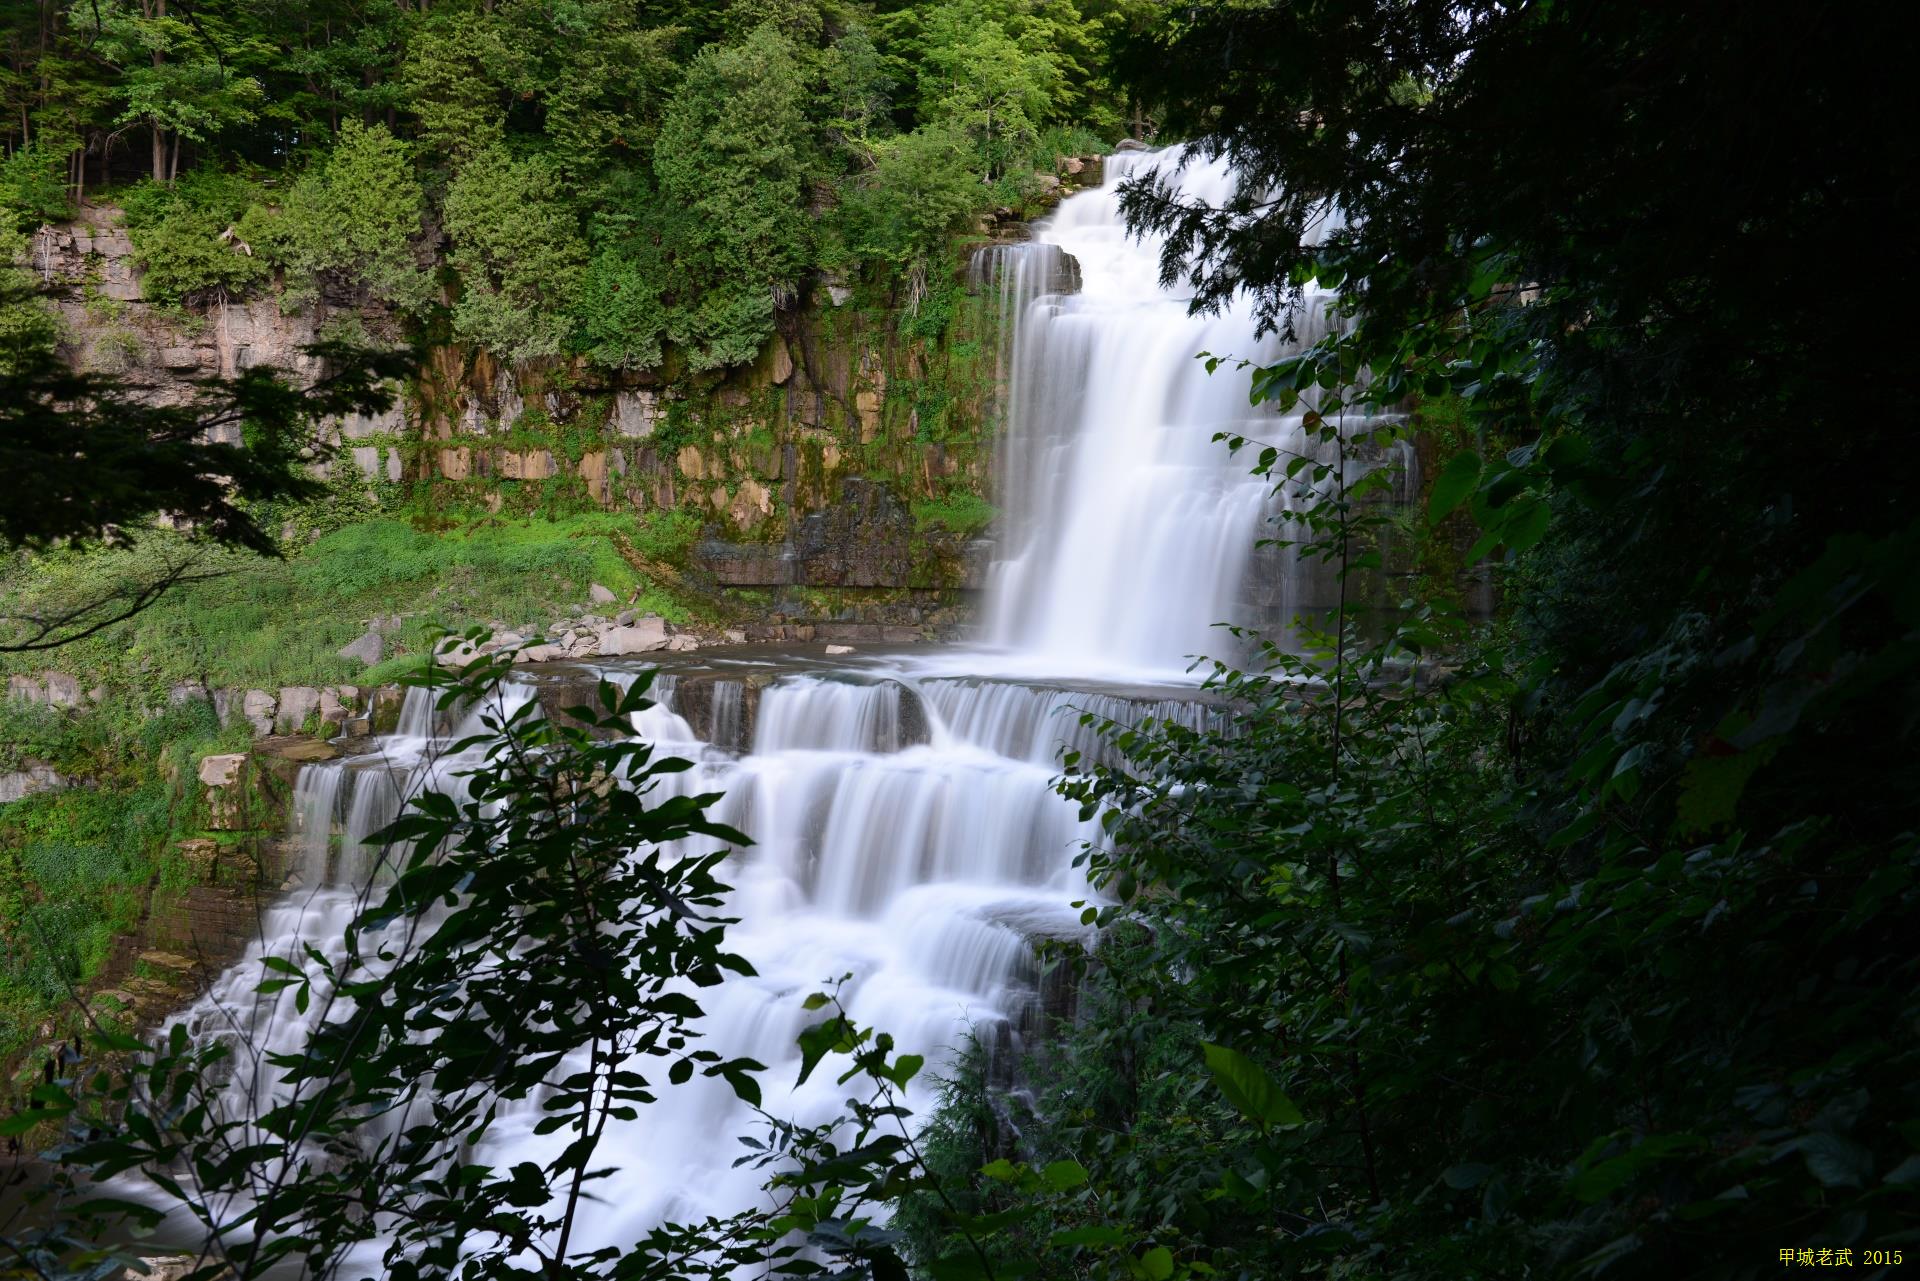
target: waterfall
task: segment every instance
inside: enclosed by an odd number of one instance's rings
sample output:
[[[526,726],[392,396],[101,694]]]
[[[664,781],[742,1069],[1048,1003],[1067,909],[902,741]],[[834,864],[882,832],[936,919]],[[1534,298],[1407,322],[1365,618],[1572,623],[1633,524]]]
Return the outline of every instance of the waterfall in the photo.
[[[1111,156],[1100,189],[1074,196],[1035,229],[1033,243],[997,246],[978,263],[978,274],[996,278],[1010,326],[1001,347],[1006,429],[998,482],[1003,535],[988,594],[987,635],[1028,669],[1082,673],[1096,670],[1164,679],[1198,656],[1240,658],[1219,622],[1255,623],[1282,632],[1295,614],[1330,603],[1331,574],[1285,554],[1254,556],[1275,512],[1268,484],[1213,438],[1222,432],[1333,464],[1339,451],[1309,441],[1302,416],[1315,397],[1288,413],[1249,403],[1247,376],[1234,373],[1238,361],[1271,364],[1312,344],[1329,332],[1328,295],[1309,290],[1295,316],[1292,338],[1259,334],[1251,309],[1236,303],[1215,316],[1189,314],[1189,296],[1159,285],[1159,240],[1131,238],[1120,215],[1120,187],[1127,179],[1156,173],[1183,198],[1218,206],[1233,196],[1237,180],[1224,161],[1181,163],[1180,148]],[[1210,375],[1202,352],[1231,363]],[[1349,461],[1349,479],[1372,463]]]
[[[1086,938],[1073,903],[1090,892],[1072,857],[1098,831],[1051,789],[1063,751],[1108,761],[1113,750],[1086,717],[1133,726],[1151,718],[1201,729],[1217,716],[1183,674],[1189,656],[1219,648],[1218,620],[1245,618],[1251,549],[1269,512],[1265,487],[1211,439],[1219,431],[1297,438],[1300,420],[1247,406],[1244,377],[1207,377],[1199,351],[1270,361],[1283,349],[1239,314],[1193,319],[1182,297],[1157,287],[1157,245],[1129,240],[1118,217],[1118,182],[1153,165],[1172,172],[1174,153],[1116,155],[1099,190],[1069,197],[1028,244],[998,246],[975,264],[1006,307],[1002,555],[990,585],[986,649],[844,659],[836,671],[809,660],[748,682],[696,674],[697,664],[661,674],[633,732],[694,766],[661,782],[662,794],[721,793],[712,817],[753,836],[721,869],[732,890],[730,943],[758,972],[702,993],[704,1049],[765,1062],[766,1108],[808,1126],[838,1116],[845,1092],[826,1071],[796,1089],[802,995],[850,972],[842,997],[856,1022],[884,1029],[938,1071],[969,1035],[1015,1055],[1036,1011],[1036,942]],[[286,994],[255,996],[262,954],[338,948],[358,897],[380,873],[381,852],[370,838],[418,787],[459,788],[447,745],[472,728],[409,690],[397,729],[373,753],[307,767],[295,793],[300,892],[267,913],[262,940],[187,1017],[204,1036],[243,1025],[269,1050],[290,1051],[311,1028]],[[695,1080],[608,1132],[595,1164],[614,1167],[579,1226],[579,1248],[621,1247],[664,1219],[725,1215],[759,1202],[760,1172],[733,1169],[733,1136],[753,1131],[753,1117],[720,1081]],[[550,1158],[567,1136],[534,1134],[537,1110],[507,1114],[481,1142],[491,1165]],[[1232,185],[1224,168],[1199,166],[1176,179],[1192,195],[1219,200]],[[628,685],[639,662],[600,664],[598,674]],[[504,690],[509,705],[535,697],[530,683]],[[272,1093],[266,1068],[240,1078]]]

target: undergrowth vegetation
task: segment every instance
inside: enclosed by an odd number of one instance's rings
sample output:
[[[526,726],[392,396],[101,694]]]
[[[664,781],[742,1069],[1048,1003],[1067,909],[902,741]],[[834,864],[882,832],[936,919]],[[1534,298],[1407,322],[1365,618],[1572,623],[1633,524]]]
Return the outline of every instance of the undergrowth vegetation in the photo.
[[[210,702],[194,699],[145,717],[130,709],[110,705],[74,712],[11,700],[0,702],[0,743],[6,743],[4,768],[17,768],[30,761],[52,767],[65,784],[0,807],[0,1038],[0,1064],[68,1025],[75,998],[100,973],[115,945],[135,934],[153,890],[181,888],[191,876],[173,841],[206,825],[193,767],[201,755],[245,746],[247,729],[221,726]]]

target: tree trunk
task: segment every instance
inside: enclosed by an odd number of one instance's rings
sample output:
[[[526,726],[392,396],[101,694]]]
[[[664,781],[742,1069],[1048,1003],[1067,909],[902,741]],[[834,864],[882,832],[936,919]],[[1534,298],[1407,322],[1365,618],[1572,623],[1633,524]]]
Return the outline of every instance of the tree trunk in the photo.
[[[153,177],[155,182],[171,182],[165,171],[166,152],[164,128],[156,117],[153,124]],[[154,0],[153,6],[148,12],[149,17],[164,18],[167,14],[167,0]],[[156,46],[151,53],[151,65],[157,70],[165,65],[164,52]]]

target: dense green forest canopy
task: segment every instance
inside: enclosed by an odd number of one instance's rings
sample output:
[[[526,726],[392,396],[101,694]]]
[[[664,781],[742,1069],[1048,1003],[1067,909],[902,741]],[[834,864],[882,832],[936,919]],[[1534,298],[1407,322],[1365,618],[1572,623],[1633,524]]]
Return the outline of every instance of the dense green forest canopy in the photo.
[[[1105,72],[1106,40],[1142,6],[1137,0],[958,0],[941,6],[750,0],[729,4],[542,3],[364,4],[156,0],[9,4],[0,92],[0,208],[15,231],[70,214],[75,201],[108,185],[124,205],[150,299],[175,303],[252,289],[279,272],[292,301],[322,293],[378,303],[512,360],[584,354],[605,368],[655,367],[673,349],[696,371],[751,359],[811,273],[871,270],[919,286],[948,234],[979,210],[1019,204],[1055,156],[1097,150],[1117,133],[1125,100]]]

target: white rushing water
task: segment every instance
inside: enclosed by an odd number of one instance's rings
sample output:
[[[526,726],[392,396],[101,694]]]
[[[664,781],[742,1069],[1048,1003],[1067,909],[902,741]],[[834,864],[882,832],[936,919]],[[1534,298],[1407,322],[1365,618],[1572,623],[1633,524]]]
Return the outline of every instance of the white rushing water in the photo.
[[[1007,431],[998,497],[1006,528],[987,603],[989,639],[1019,655],[1022,668],[1063,672],[1099,670],[1149,677],[1182,670],[1193,656],[1222,654],[1228,646],[1215,624],[1250,619],[1244,597],[1250,558],[1269,512],[1267,485],[1213,438],[1222,431],[1304,451],[1301,418],[1248,404],[1248,378],[1229,369],[1210,375],[1200,354],[1269,364],[1324,334],[1323,298],[1311,294],[1296,320],[1296,342],[1257,333],[1250,309],[1236,305],[1213,317],[1188,314],[1188,298],[1159,286],[1159,243],[1130,238],[1120,214],[1120,183],[1153,171],[1171,179],[1184,197],[1218,205],[1233,195],[1234,177],[1224,162],[1197,162],[1182,171],[1175,149],[1110,156],[1101,189],[1075,196],[1035,229],[1033,244],[1000,249],[983,263],[997,274],[1005,312],[1016,319],[1001,353],[1008,374]],[[1273,564],[1267,614],[1282,620],[1311,602],[1301,595],[1313,580],[1288,558]]]
[[[740,922],[728,939],[759,973],[704,992],[706,1049],[766,1062],[767,1109],[811,1125],[838,1114],[845,1091],[827,1071],[793,1093],[803,996],[845,973],[848,1012],[939,1068],[971,1034],[1006,1053],[1032,1025],[1037,1000],[1034,940],[1083,936],[1072,902],[1088,893],[1071,860],[1090,830],[1050,788],[1063,748],[1098,756],[1106,747],[1079,713],[1132,721],[1148,715],[1198,723],[1206,708],[1165,681],[1220,640],[1210,624],[1242,616],[1249,553],[1266,510],[1263,486],[1211,439],[1218,430],[1275,436],[1298,426],[1247,405],[1245,376],[1206,376],[1197,352],[1272,360],[1280,348],[1239,314],[1197,319],[1156,283],[1158,246],[1128,240],[1118,216],[1117,185],[1127,173],[1177,163],[1171,153],[1115,156],[1100,190],[1070,197],[1027,245],[1001,247],[986,259],[1014,319],[1006,349],[1005,543],[989,596],[988,650],[806,670],[760,685],[709,679],[696,712],[689,676],[659,681],[660,706],[637,718],[636,733],[698,763],[674,789],[725,794],[714,815],[756,841],[724,866]],[[291,1049],[309,1029],[290,992],[256,998],[260,952],[336,948],[375,857],[367,839],[423,781],[454,787],[459,762],[434,758],[455,730],[415,693],[379,754],[306,767],[294,798],[298,889],[267,916],[264,940],[188,1016],[203,1036],[245,1027],[266,1050]],[[694,1081],[609,1133],[597,1163],[618,1167],[587,1211],[579,1248],[623,1245],[662,1220],[724,1215],[758,1203],[761,1173],[730,1168],[753,1118],[721,1081]],[[497,1126],[484,1143],[493,1165],[554,1156],[565,1134],[536,1137],[532,1109]],[[1180,178],[1200,198],[1224,198],[1231,177],[1216,165]],[[1082,678],[1094,673],[1160,681],[1159,691],[1088,690]]]

